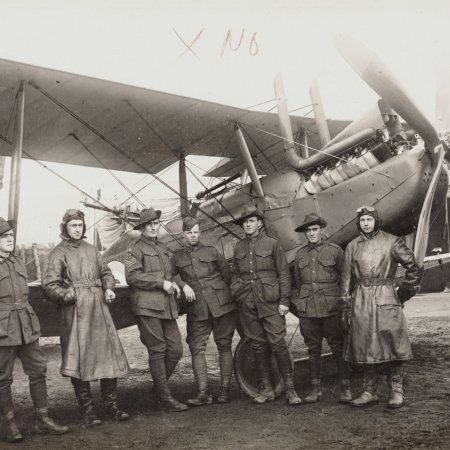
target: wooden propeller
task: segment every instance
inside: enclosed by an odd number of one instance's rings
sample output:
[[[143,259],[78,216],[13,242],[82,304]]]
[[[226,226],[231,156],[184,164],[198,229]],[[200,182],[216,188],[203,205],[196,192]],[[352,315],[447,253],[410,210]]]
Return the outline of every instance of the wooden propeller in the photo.
[[[360,77],[379,95],[418,132],[424,141],[433,163],[433,175],[424,200],[418,223],[414,248],[417,263],[422,267],[428,241],[430,217],[434,194],[442,167],[446,150],[433,126],[411,99],[393,75],[377,55],[358,41],[345,35],[339,35],[335,40],[335,46],[344,58]]]

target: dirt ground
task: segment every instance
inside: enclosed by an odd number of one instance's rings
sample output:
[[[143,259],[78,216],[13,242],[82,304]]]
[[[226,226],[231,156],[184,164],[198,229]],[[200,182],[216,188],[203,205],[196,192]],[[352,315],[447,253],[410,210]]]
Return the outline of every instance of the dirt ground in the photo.
[[[73,449],[278,449],[450,449],[450,294],[429,294],[419,296],[409,302],[405,308],[415,358],[406,367],[405,391],[407,404],[402,410],[390,411],[385,406],[387,395],[386,388],[382,382],[380,404],[361,410],[336,403],[334,365],[331,360],[324,362],[323,399],[318,404],[289,407],[283,399],[261,406],[253,405],[241,394],[235,380],[232,389],[233,401],[229,404],[195,408],[183,413],[160,413],[150,401],[149,394],[152,385],[148,371],[146,351],[139,339],[136,326],[119,332],[132,369],[128,377],[119,382],[123,408],[131,414],[131,420],[118,424],[106,419],[101,427],[87,429],[83,428],[70,381],[59,375],[60,351],[57,338],[41,339],[48,356],[48,385],[50,413],[72,429],[66,436],[40,436],[31,433],[32,407],[28,392],[27,381],[18,362],[16,366],[14,388],[18,423],[26,438],[23,443],[13,445],[0,442],[0,448]],[[185,401],[192,392],[193,384],[189,352],[185,344],[184,355],[170,383],[175,397]],[[288,342],[295,331],[291,346],[294,359],[307,355],[294,316],[289,316]],[[216,350],[211,341],[208,350],[210,388],[214,394],[218,388],[219,378]],[[304,396],[308,389],[306,363],[296,363],[295,384],[300,395]],[[361,373],[354,372],[352,378],[352,390],[355,395],[361,391]],[[92,383],[99,414],[102,415],[98,383]],[[185,332],[185,320],[180,318],[180,328]]]

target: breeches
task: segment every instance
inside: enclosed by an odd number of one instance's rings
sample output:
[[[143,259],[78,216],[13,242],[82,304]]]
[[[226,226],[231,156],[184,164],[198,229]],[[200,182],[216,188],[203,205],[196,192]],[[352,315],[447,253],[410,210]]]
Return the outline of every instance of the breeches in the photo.
[[[250,339],[252,348],[256,353],[265,353],[268,349],[268,345],[276,353],[283,353],[288,349],[285,341],[286,329],[286,324],[285,317],[278,314],[260,318],[255,306],[247,303],[240,305],[239,311],[241,323],[246,337]]]
[[[16,357],[17,357],[21,360],[24,372],[29,378],[30,386],[43,382],[45,383],[46,377],[46,365],[47,359],[45,353],[41,348],[38,340],[31,343],[17,346],[10,346],[0,347],[0,389],[11,386],[13,379],[13,370]]]
[[[235,310],[222,316],[215,318],[211,317],[207,320],[197,321],[187,321],[187,336],[186,341],[188,344],[192,355],[194,355],[205,351],[209,337],[212,331],[217,348],[219,352],[230,352],[231,350],[232,339],[236,328],[236,317]]]
[[[333,353],[337,357],[342,357],[343,355],[344,336],[340,327],[338,315],[334,315],[322,318],[314,318],[300,317],[300,330],[308,349],[309,357],[312,359],[316,359],[321,357],[322,345],[323,338],[326,339]]]
[[[140,338],[142,342],[147,348],[149,356],[149,360],[168,359],[177,362],[181,358],[183,350],[181,340],[181,335],[176,320],[166,319],[162,319],[146,316],[136,316],[137,323],[140,333]]]
[[[13,370],[16,357],[21,360],[24,372],[29,378],[29,384],[30,394],[35,408],[43,408],[47,406],[46,372],[47,372],[46,364],[47,360],[46,355],[39,345],[39,339],[34,342],[17,346],[10,346],[0,347],[0,399],[11,398],[11,385],[13,381]]]

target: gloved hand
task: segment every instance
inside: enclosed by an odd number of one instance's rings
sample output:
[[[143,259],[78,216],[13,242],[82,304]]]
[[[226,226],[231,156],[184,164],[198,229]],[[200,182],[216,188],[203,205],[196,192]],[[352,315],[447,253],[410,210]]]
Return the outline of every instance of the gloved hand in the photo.
[[[339,315],[340,321],[340,325],[341,329],[344,334],[348,334],[350,327],[350,315],[349,311],[341,311]]]
[[[350,320],[351,312],[350,314],[351,298],[349,295],[343,295],[339,300],[339,315],[340,325],[342,330],[344,334],[348,334],[350,327]]]
[[[76,303],[76,300],[77,298],[75,290],[73,286],[70,286],[69,288],[65,290],[63,297],[63,303],[67,305]]]
[[[414,296],[416,295],[419,290],[419,286],[413,287],[407,286],[403,284],[397,289],[397,293],[398,297],[402,304],[410,299]]]

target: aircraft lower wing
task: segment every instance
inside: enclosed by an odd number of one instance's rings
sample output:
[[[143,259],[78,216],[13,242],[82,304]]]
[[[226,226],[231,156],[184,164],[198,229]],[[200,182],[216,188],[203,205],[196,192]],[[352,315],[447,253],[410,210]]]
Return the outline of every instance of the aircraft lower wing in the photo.
[[[211,176],[226,176],[239,172],[242,165],[237,140],[234,136],[234,122],[240,122],[248,136],[250,149],[259,174],[269,174],[286,166],[283,143],[279,138],[260,132],[257,127],[279,136],[279,125],[277,114],[247,110],[161,92],[0,59],[0,140],[0,155],[10,156],[14,146],[13,128],[10,124],[17,104],[17,94],[20,82],[24,80],[25,92],[24,156],[30,155],[39,160],[135,172],[146,172],[157,173],[170,165],[183,155],[202,155],[229,158],[228,162],[212,172]],[[292,116],[293,134],[309,129],[308,142],[314,148],[321,148],[313,119]],[[328,124],[332,137],[342,130],[349,122],[329,120]]]

